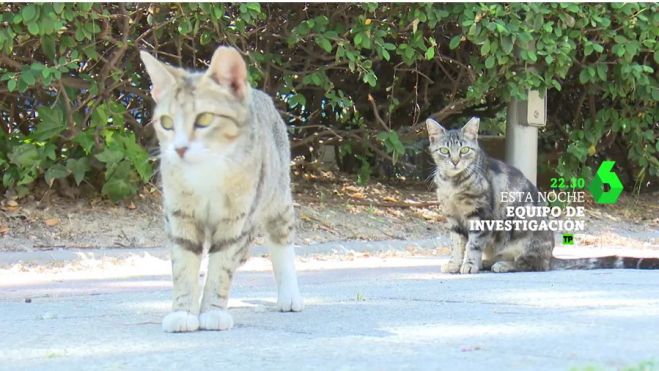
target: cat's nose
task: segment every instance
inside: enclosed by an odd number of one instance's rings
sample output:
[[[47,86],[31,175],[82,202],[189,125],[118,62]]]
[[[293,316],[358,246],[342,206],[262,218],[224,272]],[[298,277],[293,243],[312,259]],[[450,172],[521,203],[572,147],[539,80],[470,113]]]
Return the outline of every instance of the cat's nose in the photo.
[[[175,148],[175,150],[181,159],[182,158],[183,158],[185,154],[188,149],[187,145],[182,147],[179,147]]]
[[[451,159],[452,164],[453,162],[454,167],[457,167],[458,162],[459,164],[459,159]]]

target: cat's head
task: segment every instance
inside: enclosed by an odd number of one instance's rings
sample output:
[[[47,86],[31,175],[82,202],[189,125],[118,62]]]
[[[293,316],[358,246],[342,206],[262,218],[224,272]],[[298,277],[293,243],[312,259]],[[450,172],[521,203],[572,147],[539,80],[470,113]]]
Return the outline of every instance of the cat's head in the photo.
[[[471,119],[460,129],[447,130],[434,120],[430,118],[426,120],[427,129],[430,142],[430,150],[433,158],[437,166],[437,171],[448,176],[453,176],[458,174],[467,168],[478,158],[480,151],[477,140],[480,120],[475,117]]]
[[[235,151],[242,137],[249,134],[248,120],[250,89],[247,79],[247,69],[244,60],[236,49],[227,47],[219,47],[213,54],[209,67],[206,71],[192,72],[171,66],[159,61],[147,52],[141,51],[141,57],[152,83],[151,95],[156,103],[153,115],[153,124],[160,143],[161,158],[168,161],[178,161],[195,162],[208,161],[226,156]]]

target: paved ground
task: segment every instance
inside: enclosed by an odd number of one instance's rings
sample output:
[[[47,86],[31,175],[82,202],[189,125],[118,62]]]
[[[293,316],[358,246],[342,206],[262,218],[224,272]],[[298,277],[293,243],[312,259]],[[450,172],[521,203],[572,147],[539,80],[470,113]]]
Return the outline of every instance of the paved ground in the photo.
[[[169,308],[170,286],[167,261],[149,254],[118,262],[89,259],[74,265],[66,263],[56,266],[5,265],[0,271],[0,369],[140,369],[284,369],[357,369],[361,370],[418,369],[567,369],[592,365],[613,369],[653,360],[659,368],[659,271],[616,270],[504,274],[448,275],[437,273],[442,257],[364,257],[358,254],[299,259],[300,281],[307,308],[303,313],[280,313],[273,311],[275,291],[267,260],[254,257],[237,275],[229,307],[237,326],[229,332],[199,332],[187,334],[163,334],[159,322]]]

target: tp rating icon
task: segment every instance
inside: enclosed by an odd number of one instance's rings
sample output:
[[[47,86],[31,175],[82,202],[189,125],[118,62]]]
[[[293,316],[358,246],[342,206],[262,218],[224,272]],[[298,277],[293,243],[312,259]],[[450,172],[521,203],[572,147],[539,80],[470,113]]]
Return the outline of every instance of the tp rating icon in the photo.
[[[624,188],[617,174],[612,170],[615,164],[615,161],[604,161],[599,167],[595,176],[588,188],[596,202],[602,204],[612,204],[616,203]],[[605,190],[605,185],[608,185],[608,190]]]

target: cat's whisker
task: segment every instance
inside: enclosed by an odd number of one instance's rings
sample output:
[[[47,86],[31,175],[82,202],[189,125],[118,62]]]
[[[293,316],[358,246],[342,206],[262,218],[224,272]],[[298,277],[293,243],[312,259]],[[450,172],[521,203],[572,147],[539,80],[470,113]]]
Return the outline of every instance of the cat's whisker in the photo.
[[[426,183],[428,183],[433,182],[435,177],[437,176],[438,172],[438,168],[435,166],[433,170],[429,176],[423,181]]]

